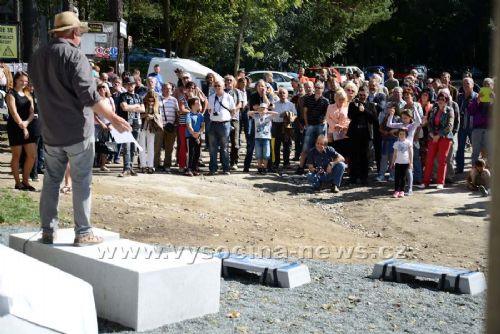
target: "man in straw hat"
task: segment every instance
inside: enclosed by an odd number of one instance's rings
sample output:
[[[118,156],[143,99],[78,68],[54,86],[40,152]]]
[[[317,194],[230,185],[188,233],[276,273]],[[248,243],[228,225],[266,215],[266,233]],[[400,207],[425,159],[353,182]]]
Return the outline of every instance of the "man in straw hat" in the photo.
[[[54,37],[46,46],[39,48],[33,55],[28,68],[36,91],[45,149],[45,160],[46,168],[40,202],[40,215],[43,232],[41,242],[48,244],[53,244],[58,223],[58,211],[59,189],[68,161],[71,167],[71,176],[73,180],[73,203],[75,226],[74,246],[83,246],[101,243],[102,239],[92,233],[90,221],[92,168],[94,157],[94,112],[108,119],[116,130],[121,132],[130,130],[130,126],[125,120],[113,113],[108,103],[99,97],[88,60],[78,47],[81,42],[81,34],[88,31],[88,24],[80,22],[75,13],[69,11],[56,14],[54,22],[54,28],[49,31]]]

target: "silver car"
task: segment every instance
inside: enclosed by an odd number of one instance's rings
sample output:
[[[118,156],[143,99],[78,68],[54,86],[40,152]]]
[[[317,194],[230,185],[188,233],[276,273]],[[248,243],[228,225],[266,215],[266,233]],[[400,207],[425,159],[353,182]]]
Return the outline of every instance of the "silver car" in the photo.
[[[293,88],[291,84],[292,77],[287,74],[283,72],[273,71],[253,71],[246,74],[251,80],[250,88],[254,88],[257,81],[262,79],[265,80],[265,74],[269,72],[273,74],[273,81],[277,83],[278,89],[282,87],[286,89],[289,93],[293,93]]]

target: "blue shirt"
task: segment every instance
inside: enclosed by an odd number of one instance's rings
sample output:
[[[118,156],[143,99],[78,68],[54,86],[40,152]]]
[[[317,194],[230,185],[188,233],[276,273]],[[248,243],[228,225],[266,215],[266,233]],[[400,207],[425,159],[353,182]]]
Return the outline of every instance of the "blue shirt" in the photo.
[[[328,164],[337,158],[338,154],[333,147],[326,146],[324,152],[319,152],[315,147],[311,148],[308,154],[307,159],[307,165],[312,165],[316,168],[322,168],[326,170],[328,166]]]
[[[194,132],[199,132],[201,129],[202,124],[204,121],[204,115],[199,112],[195,114],[191,112],[187,114],[186,119],[186,124],[191,126]],[[191,134],[187,128],[186,131],[186,137],[192,137]]]

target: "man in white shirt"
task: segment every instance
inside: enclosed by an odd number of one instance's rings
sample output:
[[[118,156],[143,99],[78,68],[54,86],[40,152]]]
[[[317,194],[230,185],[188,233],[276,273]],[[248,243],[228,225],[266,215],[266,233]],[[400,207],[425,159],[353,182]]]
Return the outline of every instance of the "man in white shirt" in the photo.
[[[228,144],[231,126],[230,123],[232,116],[235,111],[235,103],[233,97],[224,91],[224,81],[218,80],[214,83],[215,93],[209,97],[208,107],[210,116],[209,146],[210,158],[209,171],[209,175],[214,175],[217,171],[217,151],[220,147],[220,153],[223,166],[223,174],[229,175],[230,166],[229,161]]]
[[[288,91],[283,88],[278,89],[279,100],[275,105],[275,110],[278,114],[273,117],[272,130],[271,132],[274,143],[273,147],[274,151],[274,162],[273,166],[275,170],[278,168],[281,160],[280,157],[281,146],[283,143],[283,158],[284,162],[283,167],[287,168],[290,164],[289,159],[290,159],[291,141],[292,122],[291,117],[298,115],[294,104],[288,100]],[[287,136],[285,132],[287,126],[289,126],[290,132]]]

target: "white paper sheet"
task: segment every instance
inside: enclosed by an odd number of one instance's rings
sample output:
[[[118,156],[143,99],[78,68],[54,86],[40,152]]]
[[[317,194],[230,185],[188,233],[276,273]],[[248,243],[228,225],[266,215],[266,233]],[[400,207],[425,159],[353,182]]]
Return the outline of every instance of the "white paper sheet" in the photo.
[[[137,148],[141,151],[144,149],[138,144],[138,143],[130,131],[119,133],[115,128],[111,127],[111,134],[116,143],[120,144],[121,143],[134,143]]]

